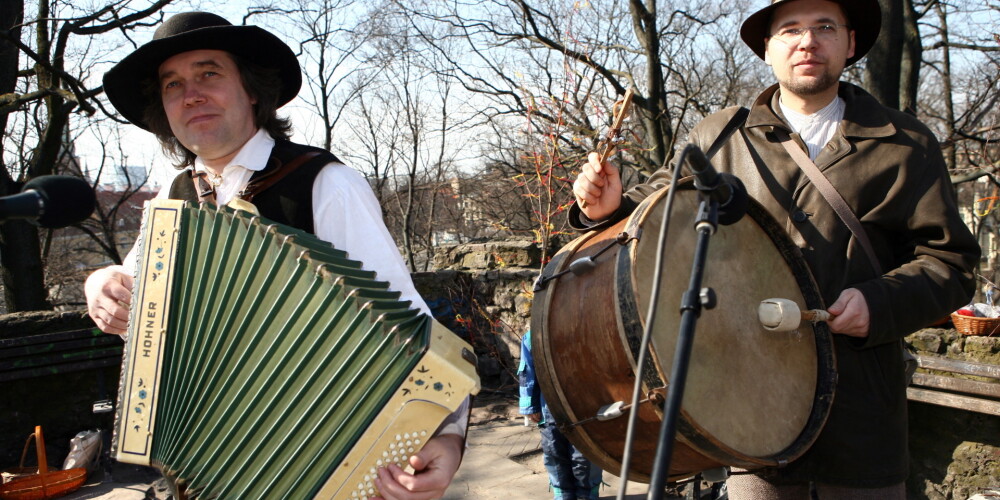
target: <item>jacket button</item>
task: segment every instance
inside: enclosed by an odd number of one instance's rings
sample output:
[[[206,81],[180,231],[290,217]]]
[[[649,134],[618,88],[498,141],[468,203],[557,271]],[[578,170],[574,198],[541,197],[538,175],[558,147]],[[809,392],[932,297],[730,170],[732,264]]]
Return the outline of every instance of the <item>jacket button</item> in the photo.
[[[793,221],[800,223],[804,222],[808,220],[808,214],[801,210],[796,210],[792,215]]]

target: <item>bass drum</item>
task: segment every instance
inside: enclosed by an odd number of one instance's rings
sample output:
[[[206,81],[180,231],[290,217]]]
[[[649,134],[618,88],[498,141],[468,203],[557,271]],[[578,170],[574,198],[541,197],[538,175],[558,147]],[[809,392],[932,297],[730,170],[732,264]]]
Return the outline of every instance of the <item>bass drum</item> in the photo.
[[[832,340],[827,325],[804,322],[795,332],[775,332],[764,329],[756,318],[760,301],[771,298],[789,298],[805,309],[823,309],[822,299],[799,250],[772,217],[752,199],[747,216],[732,225],[720,226],[710,242],[702,285],[716,291],[718,306],[702,310],[697,326],[669,475],[671,481],[724,465],[751,468],[781,466],[801,456],[815,440],[830,411],[836,380]],[[580,451],[605,470],[620,476],[629,412],[615,419],[602,421],[594,418],[602,407],[618,402],[631,403],[638,351],[646,316],[667,189],[649,196],[629,218],[608,229],[585,234],[560,250],[546,267],[536,289],[532,310],[533,352],[541,390],[561,430]],[[697,235],[694,225],[699,205],[699,195],[688,182],[677,189],[666,244],[660,294],[646,370],[642,373],[644,402],[640,404],[630,463],[629,479],[649,482],[662,418],[662,409],[678,336],[681,297],[688,287]],[[596,265],[590,272],[565,274],[550,281],[546,279],[568,269],[571,261],[592,256]]]

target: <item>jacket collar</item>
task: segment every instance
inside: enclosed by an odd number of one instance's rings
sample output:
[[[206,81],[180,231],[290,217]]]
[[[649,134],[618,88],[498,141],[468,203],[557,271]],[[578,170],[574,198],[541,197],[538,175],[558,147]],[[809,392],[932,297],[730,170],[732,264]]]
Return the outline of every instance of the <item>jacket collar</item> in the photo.
[[[845,137],[868,138],[888,137],[895,134],[896,130],[884,108],[875,98],[859,87],[845,82],[840,82],[838,94],[845,102],[846,106],[841,128]],[[746,128],[761,127],[779,127],[791,133],[790,127],[782,116],[778,105],[779,85],[775,84],[764,91],[755,101],[751,108],[746,123]]]

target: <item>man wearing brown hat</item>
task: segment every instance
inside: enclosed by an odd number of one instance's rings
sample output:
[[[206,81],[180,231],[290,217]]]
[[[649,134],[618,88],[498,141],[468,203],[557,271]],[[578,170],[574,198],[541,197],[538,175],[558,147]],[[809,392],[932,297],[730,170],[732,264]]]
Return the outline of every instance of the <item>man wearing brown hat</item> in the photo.
[[[254,26],[235,26],[217,15],[191,11],[171,17],[156,30],[153,40],[134,51],[104,75],[104,89],[111,103],[128,121],[155,134],[165,152],[173,157],[180,172],[169,188],[162,190],[158,197],[229,204],[240,199],[243,208],[256,208],[263,217],[307,231],[364,260],[365,266],[425,313],[430,311],[413,286],[407,269],[381,217],[380,207],[366,180],[327,151],[289,142],[291,124],[275,112],[295,97],[301,85],[301,69],[292,50],[273,34]],[[428,499],[442,496],[460,464],[469,400],[444,422],[436,435],[409,461],[416,472],[412,475],[393,465],[379,469],[373,481],[385,499]],[[93,272],[85,286],[90,315],[104,332],[126,334],[135,258],[130,253],[125,266],[112,266]]]
[[[723,142],[711,160],[716,169],[739,176],[749,192],[786,230],[801,250],[833,318],[827,323],[834,336],[838,380],[832,410],[815,443],[801,458],[782,468],[732,476],[727,483],[731,499],[809,499],[812,487],[821,499],[903,499],[908,471],[906,385],[901,338],[967,303],[975,289],[973,270],[981,254],[978,244],[960,218],[939,145],[931,132],[914,117],[886,107],[857,86],[838,81],[844,69],[865,55],[879,35],[881,16],[877,0],[775,0],[743,22],[741,39],[772,68],[778,83],[764,91],[750,107],[748,115],[738,115],[739,108],[729,108],[709,116],[693,129],[690,140],[706,152],[719,136]],[[602,228],[629,215],[643,198],[670,181],[665,168],[623,195],[617,168],[592,156],[573,185],[577,202],[570,211],[570,222],[579,229]],[[875,256],[871,260],[817,186],[781,143],[785,141],[813,161],[860,221]],[[731,122],[734,132],[727,138],[722,134]]]

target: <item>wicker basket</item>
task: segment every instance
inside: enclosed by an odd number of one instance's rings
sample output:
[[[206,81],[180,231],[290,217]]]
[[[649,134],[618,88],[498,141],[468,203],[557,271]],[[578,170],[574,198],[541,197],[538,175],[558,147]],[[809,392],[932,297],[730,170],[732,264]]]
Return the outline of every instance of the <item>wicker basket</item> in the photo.
[[[7,481],[0,486],[0,500],[45,500],[57,498],[78,489],[85,483],[87,476],[86,468],[74,468],[66,470],[49,471],[46,458],[44,440],[41,426],[36,426],[35,433],[30,435],[26,443],[22,458],[21,466],[16,469],[20,472],[25,472],[31,469],[24,466],[25,455],[31,442],[35,442],[38,463],[37,472],[26,475]]]
[[[965,335],[980,335],[991,336],[1000,332],[1000,318],[990,318],[969,316],[952,313],[951,319],[957,331]]]

